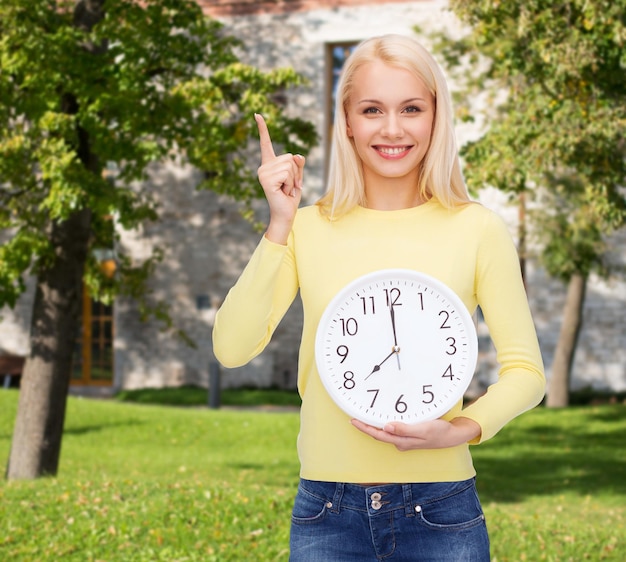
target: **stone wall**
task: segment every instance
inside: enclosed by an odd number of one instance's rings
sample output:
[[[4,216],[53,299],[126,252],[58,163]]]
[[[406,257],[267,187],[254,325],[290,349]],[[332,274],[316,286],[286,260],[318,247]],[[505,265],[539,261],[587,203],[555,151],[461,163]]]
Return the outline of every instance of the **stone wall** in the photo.
[[[154,297],[168,302],[177,328],[183,329],[197,346],[192,349],[169,331],[162,331],[155,322],[141,322],[136,304],[130,299],[117,299],[115,307],[116,336],[115,353],[115,385],[125,388],[172,386],[183,384],[208,385],[209,364],[213,359],[211,349],[211,331],[215,312],[261,236],[242,218],[236,204],[211,192],[195,190],[199,179],[198,172],[188,167],[170,165],[153,169],[150,180],[142,187],[149,189],[159,204],[160,221],[139,232],[126,232],[122,237],[123,248],[138,258],[148,255],[154,245],[164,249],[164,259],[151,283]],[[225,381],[225,386],[276,386],[283,380],[275,380],[275,357],[270,351],[243,368],[233,370]]]
[[[30,347],[29,337],[32,312],[32,304],[34,299],[35,287],[35,283],[33,278],[27,279],[27,290],[18,301],[14,309],[11,309],[7,306],[0,308],[0,355],[10,355],[25,356],[29,353]]]

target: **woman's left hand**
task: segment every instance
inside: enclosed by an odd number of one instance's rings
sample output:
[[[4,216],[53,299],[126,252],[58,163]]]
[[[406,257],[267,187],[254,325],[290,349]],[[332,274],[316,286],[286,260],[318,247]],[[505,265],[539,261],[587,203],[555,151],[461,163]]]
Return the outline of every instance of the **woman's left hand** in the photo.
[[[449,421],[440,419],[416,424],[406,424],[398,422],[387,423],[382,430],[355,419],[351,420],[352,425],[364,433],[380,441],[392,444],[400,451],[406,451],[416,449],[435,449],[453,447],[469,442],[480,436],[481,428],[476,422],[468,418],[459,417]]]

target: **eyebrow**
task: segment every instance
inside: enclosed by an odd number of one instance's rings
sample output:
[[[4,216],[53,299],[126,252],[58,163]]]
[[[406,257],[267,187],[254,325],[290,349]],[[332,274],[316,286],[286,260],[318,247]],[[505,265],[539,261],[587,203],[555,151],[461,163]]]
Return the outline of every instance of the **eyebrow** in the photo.
[[[401,101],[400,104],[401,105],[408,103],[421,101],[419,102],[426,102],[427,100],[423,98],[419,97],[414,97],[416,98],[410,98],[406,100]],[[360,100],[357,102],[358,104],[369,103],[379,104],[383,103],[379,100],[373,99],[362,99],[364,100]]]

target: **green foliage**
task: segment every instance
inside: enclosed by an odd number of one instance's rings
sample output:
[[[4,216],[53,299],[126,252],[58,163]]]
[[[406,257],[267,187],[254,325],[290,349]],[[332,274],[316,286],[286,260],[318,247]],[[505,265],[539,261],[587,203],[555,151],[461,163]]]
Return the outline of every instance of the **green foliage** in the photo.
[[[132,562],[287,560],[290,511],[297,484],[299,467],[296,452],[298,413],[172,408],[70,398],[59,477],[34,481],[0,482],[0,559],[20,561],[71,561],[122,560]],[[501,562],[589,560],[620,561],[626,559],[626,453],[622,445],[626,424],[623,405],[552,410],[537,408],[511,423],[492,440],[472,449],[492,544],[492,558]],[[0,460],[7,458],[18,393],[0,390]]]
[[[121,229],[131,229],[158,218],[157,205],[137,184],[146,178],[148,164],[171,159],[190,163],[205,172],[206,180],[199,188],[209,188],[248,203],[262,192],[246,162],[246,146],[255,139],[253,112],[261,112],[273,121],[276,140],[290,150],[305,153],[317,138],[311,124],[286,116],[274,100],[276,93],[303,83],[291,68],[263,72],[241,63],[235,53],[240,44],[225,33],[221,23],[205,18],[196,2],[189,0],[109,0],[89,3],[96,7],[91,19],[85,17],[86,1],[4,0],[0,6],[0,226],[4,241],[0,251],[0,305],[13,305],[24,288],[23,276],[37,273],[57,251],[49,239],[50,223],[65,220],[74,212],[88,207],[92,216],[91,248],[112,248]],[[88,261],[85,280],[95,297],[108,300],[121,291],[143,300],[142,309],[166,320],[167,312],[150,306],[145,292],[147,276],[160,260],[158,252],[142,264],[120,255],[116,279],[106,280],[94,258]]]
[[[488,184],[510,193],[513,199],[523,192],[536,198],[533,214],[534,231],[543,241],[542,261],[550,273],[567,281],[575,272],[587,276],[591,270],[607,273],[604,257],[606,236],[626,222],[626,201],[623,189],[626,176],[626,145],[622,139],[626,119],[626,2],[573,0],[567,2],[498,0],[475,2],[456,0],[451,2],[451,8],[470,29],[459,41],[442,40],[440,51],[448,63],[458,69],[462,63],[470,65],[460,76],[462,91],[461,117],[469,120],[482,115],[486,128],[481,138],[465,146],[462,151],[468,183],[474,190]],[[481,100],[486,107],[483,111],[475,105]]]

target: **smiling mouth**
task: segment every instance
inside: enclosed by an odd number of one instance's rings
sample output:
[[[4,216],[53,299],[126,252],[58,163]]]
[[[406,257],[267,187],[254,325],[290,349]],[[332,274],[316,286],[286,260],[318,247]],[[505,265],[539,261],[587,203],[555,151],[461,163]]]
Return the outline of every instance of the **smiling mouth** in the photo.
[[[411,146],[383,147],[385,146],[374,146],[375,150],[376,150],[383,155],[388,156],[400,156],[408,152],[411,148]]]

